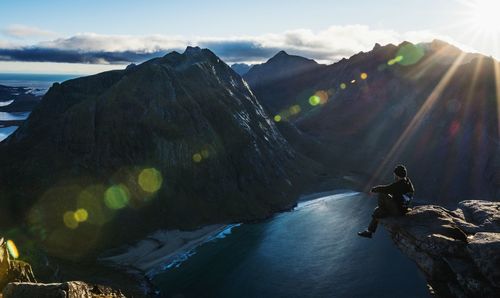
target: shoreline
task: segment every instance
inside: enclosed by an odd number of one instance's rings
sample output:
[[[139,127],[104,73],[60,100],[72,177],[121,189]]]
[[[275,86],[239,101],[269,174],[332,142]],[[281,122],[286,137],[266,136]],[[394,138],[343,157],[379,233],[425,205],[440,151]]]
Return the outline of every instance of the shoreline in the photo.
[[[140,284],[140,288],[146,295],[156,291],[150,280],[157,274],[170,268],[179,266],[191,256],[195,254],[197,248],[207,242],[223,238],[231,233],[232,229],[241,224],[216,224],[203,227],[193,231],[169,230],[160,230],[155,232],[144,239],[139,241],[134,244],[119,248],[121,252],[110,256],[100,257],[97,261],[101,264],[108,267],[115,268],[138,279]]]
[[[108,255],[98,258],[98,262],[106,266],[119,269],[125,273],[138,278],[141,290],[146,294],[151,293],[158,293],[150,280],[155,276],[168,269],[178,267],[196,253],[196,249],[202,245],[208,242],[224,238],[231,234],[232,230],[242,224],[238,223],[236,224],[217,224],[205,226],[199,229],[191,231],[171,230],[160,230],[133,244],[119,248],[117,252],[108,251]],[[359,194],[360,192],[347,189],[339,189],[337,190],[313,193],[300,196],[296,205],[287,211],[296,211],[308,206],[314,204],[327,200],[353,196]],[[274,216],[284,213],[285,212],[277,212]]]

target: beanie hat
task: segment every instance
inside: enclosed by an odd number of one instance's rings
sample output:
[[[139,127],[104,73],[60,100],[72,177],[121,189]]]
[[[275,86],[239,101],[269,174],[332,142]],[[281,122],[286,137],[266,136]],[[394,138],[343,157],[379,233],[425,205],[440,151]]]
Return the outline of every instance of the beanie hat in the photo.
[[[394,172],[395,175],[401,178],[405,178],[407,175],[407,171],[406,167],[400,164],[395,167]]]

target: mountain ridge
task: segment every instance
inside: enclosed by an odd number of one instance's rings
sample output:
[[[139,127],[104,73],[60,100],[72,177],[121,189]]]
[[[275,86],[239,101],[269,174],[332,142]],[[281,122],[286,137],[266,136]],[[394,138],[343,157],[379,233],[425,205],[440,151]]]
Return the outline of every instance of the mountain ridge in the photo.
[[[277,126],[298,151],[336,171],[339,177],[355,172],[362,177],[368,190],[369,185],[390,179],[390,167],[395,163],[406,163],[417,186],[421,185],[418,195],[428,200],[438,199],[441,204],[453,203],[474,196],[481,198],[497,198],[499,185],[496,178],[500,168],[498,162],[496,114],[486,111],[494,111],[495,79],[494,65],[496,61],[481,55],[462,52],[452,45],[439,41],[429,43],[415,44],[404,42],[398,45],[374,46],[372,51],[359,53],[330,65],[269,81],[263,75],[256,81],[249,80],[251,88],[267,110],[279,120]],[[286,127],[294,127],[300,133],[291,133]],[[294,69],[293,65],[285,66],[281,70]],[[467,161],[468,167],[455,166]],[[477,97],[476,104],[472,104],[473,97]],[[484,131],[480,135],[473,131]],[[484,115],[478,119],[475,115]]]

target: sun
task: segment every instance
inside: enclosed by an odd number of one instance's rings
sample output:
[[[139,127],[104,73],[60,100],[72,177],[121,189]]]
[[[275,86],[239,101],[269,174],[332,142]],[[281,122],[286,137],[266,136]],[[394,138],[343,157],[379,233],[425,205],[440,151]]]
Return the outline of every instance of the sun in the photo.
[[[500,0],[472,0],[467,3],[470,10],[469,10],[468,14],[470,18],[469,22],[475,27],[474,29],[486,34],[500,34]]]

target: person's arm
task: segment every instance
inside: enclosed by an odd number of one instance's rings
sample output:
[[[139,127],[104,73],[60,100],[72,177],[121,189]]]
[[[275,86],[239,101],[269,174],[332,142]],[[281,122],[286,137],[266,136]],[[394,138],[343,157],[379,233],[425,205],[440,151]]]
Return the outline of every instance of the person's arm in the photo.
[[[411,181],[411,180],[408,179],[410,191],[409,191],[413,197],[413,194],[414,196],[415,190],[414,186]]]
[[[372,192],[377,193],[382,193],[387,194],[394,193],[395,189],[395,183],[391,183],[393,184],[386,185],[382,185],[376,186],[371,189]]]

